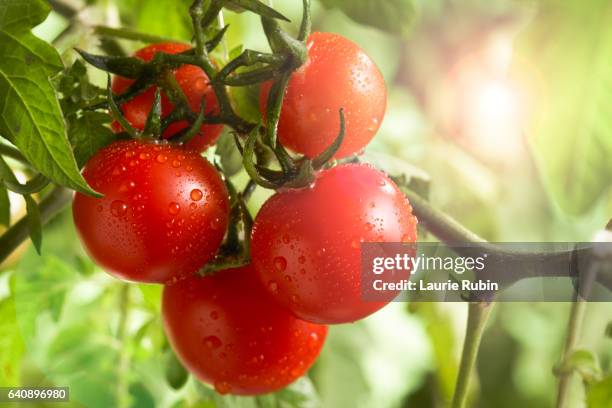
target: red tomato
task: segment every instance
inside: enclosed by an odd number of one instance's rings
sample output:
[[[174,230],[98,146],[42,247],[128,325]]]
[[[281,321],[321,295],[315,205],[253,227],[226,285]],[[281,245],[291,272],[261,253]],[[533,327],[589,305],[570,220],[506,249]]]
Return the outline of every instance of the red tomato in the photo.
[[[245,267],[220,271],[211,276],[203,277],[195,276],[164,288],[162,308],[165,330],[171,344],[185,367],[202,381],[213,385],[218,392],[245,395],[253,395],[271,392],[287,386],[307,371],[320,353],[327,333],[327,327],[306,322],[296,318],[272,300],[261,286],[251,265]]]
[[[216,169],[196,152],[163,144],[131,140],[116,142],[98,152],[87,164],[82,175],[94,189],[104,194],[104,198],[93,198],[76,192],[73,204],[74,222],[85,247],[94,260],[111,274],[132,281],[164,283],[181,276],[194,273],[214,256],[224,236],[228,222],[229,202],[227,190]]]
[[[219,112],[219,105],[215,94],[205,73],[198,67],[191,65],[184,65],[173,71],[176,80],[188,99],[192,111],[200,112],[202,97],[205,95],[206,113],[214,114]],[[122,105],[122,110],[126,118],[132,126],[139,130],[143,130],[148,116],[154,102],[156,87],[152,86],[144,92],[136,96]],[[158,43],[146,47],[136,52],[134,56],[145,61],[151,61],[156,53],[178,54],[192,48],[188,45],[180,43]],[[191,149],[202,151],[214,143],[222,131],[222,125],[208,125],[201,126],[201,131],[186,145]],[[134,81],[123,77],[114,77],[112,83],[112,89],[115,94],[120,94],[126,91]],[[185,120],[170,125],[162,135],[166,138],[170,137],[189,126]],[[166,117],[172,110],[173,106],[162,92],[162,117]],[[114,123],[113,128],[117,131],[121,131],[119,123]]]
[[[351,322],[369,315],[382,307],[391,300],[371,302],[362,299],[360,279],[360,242],[415,242],[417,236],[416,219],[406,198],[392,181],[379,171],[368,165],[349,164],[336,167],[321,173],[311,188],[278,192],[264,204],[255,219],[251,247],[253,263],[263,284],[275,298],[298,317],[311,322],[327,324]]]
[[[362,151],[376,133],[384,116],[387,96],[384,80],[376,65],[360,47],[344,37],[330,33],[313,33],[307,40],[308,61],[292,75],[286,91],[279,122],[278,133],[281,142],[288,148],[312,158],[319,154],[329,147],[338,135],[340,126],[339,109],[344,108],[346,127],[346,135],[342,145],[334,157],[339,158],[348,156]],[[270,89],[270,82],[262,86],[260,98],[260,108],[264,113],[268,94]]]

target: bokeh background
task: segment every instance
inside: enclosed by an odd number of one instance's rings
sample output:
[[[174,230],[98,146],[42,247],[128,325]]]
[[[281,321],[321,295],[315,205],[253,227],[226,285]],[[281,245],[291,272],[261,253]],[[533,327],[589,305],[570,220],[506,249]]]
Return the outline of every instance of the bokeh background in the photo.
[[[314,30],[337,32],[355,41],[376,61],[386,80],[389,93],[388,112],[377,136],[363,157],[391,174],[414,178],[431,202],[489,241],[591,241],[612,216],[612,4],[605,0],[354,0],[313,0]],[[332,327],[324,352],[308,376],[280,393],[258,398],[221,397],[185,374],[165,341],[160,320],[160,286],[128,285],[108,277],[89,260],[76,237],[69,208],[45,227],[42,257],[27,245],[0,269],[0,385],[70,386],[72,403],[60,406],[119,407],[441,407],[448,403],[454,387],[468,308],[460,303],[395,303],[361,322]],[[570,307],[567,303],[496,304],[483,340],[471,400],[474,407],[548,407],[554,404],[557,380],[553,372],[561,355]],[[188,0],[67,0],[55,3],[57,10],[34,33],[58,47],[67,63],[75,59],[74,46],[93,52],[129,52],[143,45],[138,42],[100,40],[91,27],[98,25],[131,27],[147,33],[190,41]],[[587,387],[574,381],[572,407],[612,408],[612,335],[605,330],[612,323],[612,304],[590,303],[579,340],[580,347],[593,352],[604,379]],[[230,25],[227,40],[217,53],[220,60],[239,51],[238,45],[261,50],[268,49],[256,15],[225,12],[225,23]],[[218,146],[225,167],[239,184],[246,180],[230,150],[231,138],[225,135]],[[232,91],[244,115],[257,115],[256,89],[243,88]],[[274,0],[274,7],[295,21],[300,21],[301,0]],[[269,194],[259,189],[250,204],[253,214]],[[24,213],[20,198],[15,198],[14,216]],[[92,79],[103,85],[105,76],[90,69]]]

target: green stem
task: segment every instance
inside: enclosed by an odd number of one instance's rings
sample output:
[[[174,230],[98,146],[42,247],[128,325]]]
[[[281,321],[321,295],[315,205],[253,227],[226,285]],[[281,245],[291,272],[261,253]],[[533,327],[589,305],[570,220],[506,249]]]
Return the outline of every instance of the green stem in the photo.
[[[103,26],[98,25],[93,27],[94,34],[101,36],[114,37],[128,40],[139,41],[146,43],[171,42],[177,41],[167,37],[158,36],[144,33],[126,28],[114,28]]]
[[[586,308],[586,302],[582,299],[577,299],[572,305],[566,338],[562,357],[562,361],[568,358],[575,348]],[[573,377],[573,372],[563,372],[559,374],[559,380],[556,405],[556,408],[563,408],[567,407],[569,394],[570,385]]]
[[[128,380],[130,360],[130,352],[129,348],[125,343],[129,318],[130,306],[130,283],[123,283],[120,290],[119,297],[119,319],[116,338],[117,337],[119,349],[118,375],[117,390],[117,405],[121,408],[130,406],[129,389],[129,380]]]
[[[10,158],[19,162],[29,167],[31,166],[27,159],[23,155],[20,151],[15,148],[4,143],[0,142],[0,155]]]
[[[0,238],[0,264],[27,238],[29,233],[27,216],[25,216],[8,229]],[[44,225],[62,210],[72,200],[72,193],[66,189],[61,187],[57,187],[46,197],[45,197],[39,205],[41,219],[41,223]]]
[[[466,405],[471,378],[474,372],[477,355],[485,325],[487,321],[491,308],[491,304],[474,302],[470,302],[468,308],[468,318],[465,339],[453,398],[451,408],[464,408]]]
[[[211,85],[219,103],[220,111],[220,115],[227,118],[236,131],[241,134],[246,134],[253,129],[254,125],[246,121],[241,117],[236,114],[231,104],[229,96],[224,84],[211,80],[216,77],[218,72],[209,56],[206,45],[205,27],[202,27],[202,22],[205,15],[204,4],[204,0],[195,0],[190,8],[194,31],[194,36],[196,44],[195,48],[197,59],[197,64],[206,74],[211,81]]]
[[[580,287],[576,290],[571,309],[563,352],[561,358],[561,366],[571,355],[576,347],[581,330],[587,306],[587,301],[579,294],[583,294],[587,297],[591,290],[594,279],[597,274],[598,265],[594,264],[590,266],[585,278],[579,282]],[[556,408],[564,408],[568,407],[570,386],[574,376],[572,371],[562,371],[558,374],[559,380],[557,395]]]

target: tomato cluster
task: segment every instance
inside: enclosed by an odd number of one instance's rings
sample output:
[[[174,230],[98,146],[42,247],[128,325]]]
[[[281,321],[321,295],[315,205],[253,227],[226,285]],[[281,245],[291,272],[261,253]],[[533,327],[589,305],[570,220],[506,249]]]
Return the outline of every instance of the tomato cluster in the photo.
[[[218,392],[251,395],[279,390],[306,372],[316,359],[326,338],[328,324],[351,322],[368,316],[388,303],[363,301],[360,288],[360,245],[364,242],[416,242],[416,220],[407,199],[389,177],[367,164],[343,164],[319,171],[310,187],[278,190],[259,210],[252,229],[249,264],[202,275],[197,273],[218,253],[230,221],[229,192],[221,175],[199,152],[216,141],[220,126],[207,124],[185,147],[164,141],[138,140],[118,141],[99,151],[87,164],[82,175],[104,197],[94,198],[77,193],[73,205],[74,223],[89,254],[108,272],[125,280],[164,284],[163,305],[164,326],[170,342],[186,368],[203,381],[212,384]],[[360,152],[376,133],[385,113],[386,91],[382,76],[370,58],[355,44],[336,34],[315,33],[307,40],[308,60],[290,79],[282,107],[278,131],[280,141],[291,150],[312,159],[332,144],[339,129],[338,110],[343,109],[346,120],[346,134],[335,158],[345,157]],[[220,109],[205,73],[195,66],[180,66],[173,73],[195,113],[204,99],[208,113]],[[122,104],[123,113],[132,126],[142,130],[153,105],[155,90],[153,86]],[[149,46],[135,53],[137,57],[149,62],[157,52],[178,53],[190,50],[185,44],[166,43]],[[129,88],[133,80],[115,77],[112,89],[119,94]],[[162,136],[169,138],[189,125],[180,121],[167,127]],[[270,84],[264,84],[259,98],[262,108],[267,102]],[[162,118],[169,114],[173,107],[162,93]]]

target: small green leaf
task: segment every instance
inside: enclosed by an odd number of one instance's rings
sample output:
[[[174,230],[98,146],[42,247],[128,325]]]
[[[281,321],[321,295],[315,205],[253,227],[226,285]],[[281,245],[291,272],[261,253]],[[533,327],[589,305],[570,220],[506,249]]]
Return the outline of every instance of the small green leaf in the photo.
[[[349,1],[341,0],[320,0],[327,9],[338,8],[351,19],[358,23],[374,27],[390,33],[405,35],[409,32],[415,13],[414,5],[412,0],[353,0]]]
[[[54,83],[57,90],[61,94],[60,104],[65,117],[70,120],[72,116],[81,110],[82,106],[95,104],[103,101],[105,93],[103,89],[96,86],[90,83],[87,73],[87,69],[84,63],[81,59],[76,59],[74,63],[62,73]]]
[[[74,148],[74,153],[78,166],[82,167],[98,150],[116,140],[116,135],[106,125],[111,122],[109,115],[101,112],[95,112],[89,111],[84,113],[82,117],[70,124],[69,131],[69,138]]]
[[[609,376],[601,381],[592,384],[588,386],[587,391],[587,404],[588,408],[608,408],[612,406],[612,376]]]
[[[0,225],[7,227],[10,225],[11,212],[10,209],[10,200],[8,195],[8,191],[4,185],[0,182]]]
[[[23,195],[26,203],[27,216],[29,235],[32,242],[39,255],[41,251],[42,239],[42,226],[38,204],[34,200],[30,195]]]
[[[216,143],[216,155],[220,157],[220,163],[224,173],[228,178],[239,172],[242,168],[242,158],[240,153],[236,147],[234,139],[232,135],[228,131],[224,131]]]
[[[56,50],[48,44],[34,36],[29,30],[35,25],[43,21],[50,9],[46,3],[40,0],[27,1],[18,0],[0,4],[0,80],[0,134],[17,146],[32,165],[44,175],[57,183],[87,194],[96,194],[87,184],[79,172],[66,135],[64,121],[55,91],[49,78],[59,72],[64,67]]]
[[[596,355],[588,350],[580,349],[572,352],[570,356],[558,367],[557,371],[559,372],[566,373],[576,371],[588,382],[598,378],[601,374],[601,370],[599,362]]]
[[[188,380],[189,374],[178,359],[173,350],[170,348],[166,351],[165,362],[165,376],[168,383],[173,389],[177,390],[183,387]]]
[[[79,54],[86,61],[97,68],[107,72],[125,77],[134,79],[141,76],[147,64],[143,60],[134,57],[94,55],[79,49],[75,49]]]

